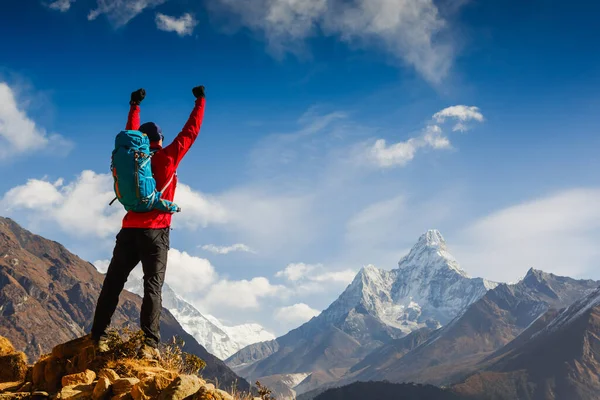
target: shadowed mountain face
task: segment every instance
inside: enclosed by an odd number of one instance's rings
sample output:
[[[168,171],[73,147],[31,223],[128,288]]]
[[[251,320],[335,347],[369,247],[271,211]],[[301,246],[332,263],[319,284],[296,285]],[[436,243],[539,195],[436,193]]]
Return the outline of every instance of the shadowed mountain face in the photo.
[[[469,377],[465,382],[454,387],[456,392],[474,399],[503,399],[548,400],[569,399],[590,400],[599,398],[600,388],[600,288],[561,312],[548,312],[514,341],[490,358],[484,371]]]
[[[431,400],[461,400],[460,396],[449,391],[428,385],[400,384],[395,384],[387,382],[358,382],[347,386],[328,390],[316,397],[315,400],[353,400],[376,399],[389,399],[420,400],[424,399]]]
[[[464,310],[468,305],[477,300],[497,284],[478,278],[470,278],[449,253],[444,239],[438,231],[432,230],[421,236],[408,255],[401,260],[397,269],[389,271],[370,266],[363,268],[342,294],[322,313],[300,327],[277,339],[275,344],[256,344],[247,347],[228,359],[226,363],[242,375],[253,379],[276,374],[290,374],[312,372],[351,367],[372,351],[385,344],[423,328],[434,329],[450,321]]]
[[[513,285],[502,284],[490,291],[482,298],[468,307],[465,313],[438,331],[426,342],[404,356],[392,351],[382,355],[378,360],[371,356],[371,365],[365,367],[359,372],[346,377],[346,380],[388,380],[394,382],[424,382],[436,384],[448,384],[461,379],[478,368],[478,363],[512,341],[539,317],[551,308],[558,309],[566,307],[598,286],[598,282],[587,280],[576,280],[534,270],[530,270],[522,281]]]
[[[82,260],[68,251],[60,244],[30,233],[11,220],[0,217],[0,335],[8,338],[16,348],[23,351],[32,359],[37,359],[40,355],[48,352],[56,345],[84,335],[90,330],[96,303],[104,278],[91,263]],[[177,335],[185,341],[184,351],[198,355],[208,363],[203,373],[207,379],[218,379],[224,388],[237,383],[238,388],[248,391],[248,383],[236,375],[221,361],[209,353],[190,335],[186,333],[175,319],[167,310],[163,309],[161,324],[161,333],[163,340]],[[129,325],[136,329],[139,325],[139,312],[141,305],[141,298],[124,290],[113,320],[113,326],[121,327]]]

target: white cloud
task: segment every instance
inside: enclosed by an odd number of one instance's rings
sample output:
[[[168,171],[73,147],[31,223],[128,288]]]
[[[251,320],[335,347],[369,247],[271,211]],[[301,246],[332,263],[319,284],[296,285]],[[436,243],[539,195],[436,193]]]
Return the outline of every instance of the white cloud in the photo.
[[[222,280],[210,286],[206,294],[200,302],[206,309],[213,310],[218,310],[223,308],[236,309],[258,309],[260,304],[259,301],[263,298],[275,297],[284,298],[289,294],[289,290],[283,286],[279,285],[272,285],[266,277],[257,277],[250,280],[242,280],[236,281]]]
[[[300,325],[308,321],[312,318],[317,316],[321,313],[317,310],[312,308],[304,303],[298,303],[291,306],[283,307],[277,309],[274,314],[274,317],[278,320],[288,324]]]
[[[97,174],[92,171],[83,171],[76,180],[66,185],[62,180],[52,183],[43,180],[31,179],[25,184],[11,189],[5,194],[0,203],[1,207],[8,212],[25,211],[34,224],[47,223],[58,226],[66,233],[77,236],[94,236],[103,238],[113,234],[118,230],[124,211],[119,207],[108,208],[108,204],[112,199],[114,195],[112,191],[112,177],[108,174]]]
[[[569,276],[582,275],[597,269],[597,261],[600,256],[600,206],[600,189],[595,188],[569,190],[500,210],[476,221],[469,226],[453,240],[453,250],[460,263],[471,271],[487,278],[502,281],[512,281],[523,275],[530,267]]]
[[[168,256],[168,266],[166,278],[166,282],[177,292],[187,297],[190,293],[195,293],[208,287],[218,280],[218,276],[214,268],[208,260],[189,255],[187,252],[174,249],[170,249]]]
[[[229,246],[217,246],[213,244],[203,245],[201,249],[217,254],[225,255],[234,252],[243,252],[256,253],[250,247],[244,244],[236,244]]]
[[[108,268],[110,264],[110,260],[96,260],[93,264],[99,272],[103,273],[105,274],[108,270]]]
[[[378,48],[388,53],[398,60],[413,67],[430,82],[438,83],[446,76],[453,62],[454,52],[452,44],[446,37],[448,26],[432,0],[357,0],[353,2],[342,0],[249,0],[244,2],[233,0],[213,0],[211,4],[215,10],[232,14],[238,17],[241,24],[263,33],[271,50],[278,56],[288,52],[297,52],[303,41],[322,32],[326,35],[334,36],[354,46],[369,48]]]
[[[182,226],[188,229],[194,230],[200,227],[206,227],[213,224],[222,224],[227,223],[229,219],[227,210],[218,199],[212,197],[193,190],[190,186],[178,182],[177,188],[174,200],[182,209],[181,218],[174,217],[174,222],[175,226]]]
[[[358,161],[362,162],[366,161],[381,168],[388,168],[398,166],[404,166],[413,160],[418,150],[425,148],[430,148],[435,150],[448,149],[452,147],[450,140],[445,136],[442,128],[439,124],[443,124],[451,119],[460,121],[454,125],[452,131],[465,131],[470,128],[465,123],[470,121],[483,122],[485,119],[477,107],[471,106],[457,105],[442,110],[434,114],[432,118],[436,123],[429,123],[422,131],[420,135],[398,143],[389,144],[383,139],[378,139],[373,145],[360,145],[358,151]]]
[[[301,279],[306,279],[311,272],[318,268],[322,268],[322,265],[313,265],[302,263],[293,263],[288,265],[285,269],[276,273],[276,277],[283,278],[291,282],[295,282]]]
[[[62,153],[68,152],[73,145],[58,134],[49,134],[42,128],[35,123],[18,104],[15,91],[6,82],[0,82],[0,159],[5,159],[16,155],[35,152],[44,149],[52,148],[58,150]]]
[[[121,220],[125,213],[122,206],[117,202],[111,207],[107,204],[114,198],[113,179],[110,174],[99,174],[86,169],[75,180],[65,185],[63,178],[53,183],[43,179],[30,179],[26,184],[15,187],[7,191],[0,202],[0,208],[8,212],[24,211],[34,225],[38,225],[45,222],[60,227],[63,232],[75,236],[93,236],[104,238],[115,234],[121,226]],[[216,201],[193,190],[185,184],[178,184],[175,200],[182,209],[182,213],[173,217],[173,225],[193,230],[213,224],[220,224],[226,221],[224,208]]]
[[[277,272],[275,276],[278,278],[284,279],[292,284],[292,288],[299,294],[305,294],[319,292],[323,292],[329,290],[333,287],[339,287],[347,285],[355,278],[356,271],[349,269],[337,271],[329,271],[321,264],[292,263],[287,265],[285,269]]]
[[[169,16],[161,13],[157,13],[156,18],[156,24],[158,29],[169,32],[175,32],[182,37],[187,35],[191,35],[194,29],[198,22],[196,20],[190,13],[186,13],[179,18]]]
[[[71,6],[71,4],[75,2],[77,0],[57,0],[47,5],[50,8],[61,12],[65,12],[69,10]]]
[[[153,8],[166,2],[168,0],[97,0],[97,8],[91,11],[88,15],[88,20],[94,20],[100,15],[105,14],[110,21],[117,27],[123,26],[147,8]]]

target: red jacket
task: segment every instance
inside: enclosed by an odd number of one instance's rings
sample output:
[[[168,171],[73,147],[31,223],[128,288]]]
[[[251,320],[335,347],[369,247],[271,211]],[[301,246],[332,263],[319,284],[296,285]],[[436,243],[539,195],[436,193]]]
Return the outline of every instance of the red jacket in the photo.
[[[171,144],[165,147],[153,145],[153,150],[157,150],[151,161],[153,174],[157,184],[157,190],[162,190],[172,177],[173,181],[161,196],[166,200],[173,201],[177,183],[176,171],[180,162],[195,141],[198,136],[204,116],[205,98],[200,98],[196,100],[195,106],[187,122],[182,130]],[[123,228],[145,228],[158,229],[170,227],[172,214],[155,210],[145,213],[128,212],[123,219]],[[140,126],[140,108],[137,104],[130,107],[126,130],[138,130]]]

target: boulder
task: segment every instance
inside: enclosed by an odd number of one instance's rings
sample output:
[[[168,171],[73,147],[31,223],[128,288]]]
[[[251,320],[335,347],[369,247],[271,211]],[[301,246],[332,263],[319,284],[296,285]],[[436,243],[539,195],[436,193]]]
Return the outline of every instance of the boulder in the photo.
[[[63,388],[64,386],[87,385],[91,384],[96,380],[96,373],[90,370],[86,370],[86,371],[74,374],[66,375],[62,377],[61,381]]]
[[[98,380],[94,388],[92,396],[92,400],[101,400],[107,398],[109,394],[111,387],[111,382],[109,378],[105,376],[101,376]]]
[[[17,381],[19,382],[8,382],[0,383],[0,393],[7,392],[13,392],[17,391],[17,389],[21,387],[23,383],[22,381]]]
[[[154,372],[146,371],[149,376],[147,376],[134,386],[131,393],[134,400],[145,400],[156,399],[160,393],[164,390],[177,378],[177,374],[171,371],[163,370],[158,372]],[[140,379],[142,374],[137,374]]]
[[[91,335],[86,335],[86,336],[72,340],[68,342],[55,346],[52,350],[52,356],[61,359],[66,359],[74,357],[79,354],[80,354],[82,350],[94,346],[93,342],[91,339]]]
[[[67,400],[91,400],[94,387],[90,384],[86,385],[80,385],[72,385],[63,387],[59,393],[57,394],[56,399]]]
[[[160,393],[158,400],[182,400],[196,393],[201,387],[200,379],[196,376],[190,375],[181,375],[174,380],[165,390]]]
[[[114,370],[106,368],[108,369],[103,369],[98,372],[98,378],[106,377],[110,382],[111,384],[115,382],[117,380],[121,378],[119,376]]]
[[[132,390],[134,386],[140,382],[140,380],[136,378],[122,378],[115,381],[112,385],[112,391],[115,396],[123,394],[129,394]]]
[[[217,389],[214,391],[220,396],[222,400],[234,400],[234,398],[228,393],[223,390]]]
[[[0,356],[0,382],[4,382],[23,381],[26,376],[28,367],[27,362],[27,358],[25,354],[20,352],[8,355]]]

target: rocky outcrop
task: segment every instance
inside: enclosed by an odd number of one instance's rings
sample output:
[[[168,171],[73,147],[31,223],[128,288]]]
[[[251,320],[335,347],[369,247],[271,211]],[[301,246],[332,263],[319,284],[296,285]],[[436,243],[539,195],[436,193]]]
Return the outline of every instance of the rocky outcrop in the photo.
[[[191,364],[187,363],[185,353],[177,351],[167,354],[163,360],[159,361],[137,359],[133,354],[137,344],[134,339],[114,345],[108,353],[97,354],[89,337],[80,338],[55,347],[52,353],[39,359],[33,366],[28,366],[24,354],[15,352],[9,341],[0,336],[0,349],[5,357],[17,356],[19,368],[7,369],[0,365],[0,400],[26,399],[111,400],[125,399],[130,400],[181,400],[185,399],[208,400],[230,400],[253,399],[248,393],[236,398],[224,391],[216,388],[198,375],[198,368],[203,364],[197,361]]]

